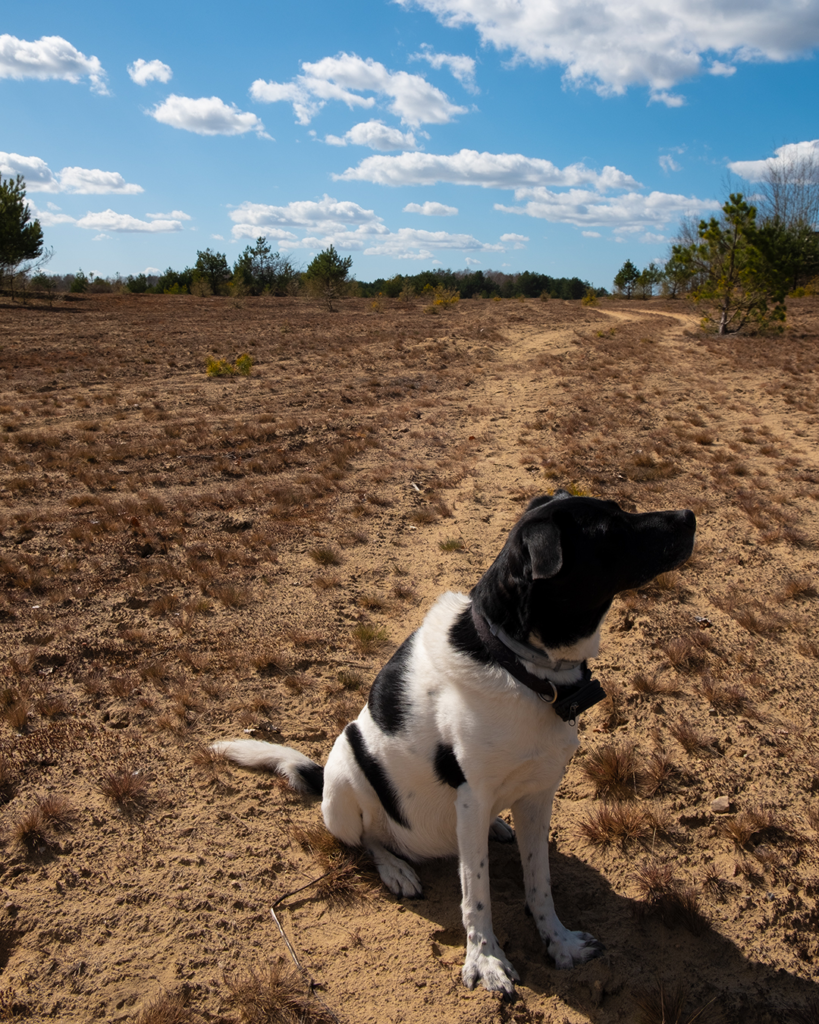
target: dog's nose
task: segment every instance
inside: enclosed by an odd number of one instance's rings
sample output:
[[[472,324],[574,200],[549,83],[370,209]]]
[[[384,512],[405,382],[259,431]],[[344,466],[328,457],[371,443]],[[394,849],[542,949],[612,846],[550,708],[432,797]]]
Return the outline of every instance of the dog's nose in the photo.
[[[682,523],[683,528],[693,533],[696,529],[696,517],[693,511],[686,509],[681,511]]]

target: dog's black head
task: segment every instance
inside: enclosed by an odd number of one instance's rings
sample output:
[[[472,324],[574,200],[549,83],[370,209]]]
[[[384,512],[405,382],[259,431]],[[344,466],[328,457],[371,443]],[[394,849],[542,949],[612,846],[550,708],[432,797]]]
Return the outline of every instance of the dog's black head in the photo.
[[[477,610],[507,631],[514,639],[526,641],[532,632],[550,649],[565,647],[594,634],[617,593],[643,585],[656,576],[683,563],[692,552],[696,527],[695,515],[689,509],[635,514],[623,511],[615,502],[574,496],[560,489],[554,496],[535,497],[512,530],[501,553],[474,588],[472,598]]]

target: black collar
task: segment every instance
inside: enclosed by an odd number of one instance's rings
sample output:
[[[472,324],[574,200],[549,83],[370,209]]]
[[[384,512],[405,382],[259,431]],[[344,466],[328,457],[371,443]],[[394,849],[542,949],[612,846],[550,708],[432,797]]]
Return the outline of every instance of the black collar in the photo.
[[[598,680],[593,679],[586,661],[580,663],[581,679],[574,683],[555,683],[549,679],[542,679],[529,672],[517,659],[514,652],[505,645],[502,638],[507,635],[478,612],[473,603],[472,608],[472,618],[480,639],[494,660],[520,683],[536,693],[542,700],[551,705],[561,719],[573,725],[578,714],[588,709],[603,700],[606,695]]]

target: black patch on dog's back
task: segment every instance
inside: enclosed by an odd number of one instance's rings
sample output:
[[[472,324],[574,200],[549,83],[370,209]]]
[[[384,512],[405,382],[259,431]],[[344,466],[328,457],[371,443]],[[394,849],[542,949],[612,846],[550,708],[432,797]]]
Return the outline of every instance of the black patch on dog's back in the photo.
[[[491,663],[493,658],[480,639],[473,621],[471,606],[467,606],[458,616],[450,627],[449,634],[449,640],[455,650],[483,663]]]
[[[452,747],[447,745],[439,744],[436,750],[434,762],[435,773],[440,781],[456,789],[467,781]]]
[[[372,719],[384,732],[391,734],[401,731],[405,724],[410,707],[405,685],[406,667],[410,655],[415,634],[411,634],[401,645],[376,677],[369,694],[368,705]]]
[[[357,724],[353,722],[346,727],[345,734],[352,749],[357,763],[378,797],[386,813],[401,826],[409,829],[409,825],[403,814],[396,789],[380,763],[368,750]]]

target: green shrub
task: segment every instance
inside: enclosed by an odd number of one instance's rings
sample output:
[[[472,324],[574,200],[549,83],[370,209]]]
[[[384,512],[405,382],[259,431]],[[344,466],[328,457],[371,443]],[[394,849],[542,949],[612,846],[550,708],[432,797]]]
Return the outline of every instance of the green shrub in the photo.
[[[205,370],[208,376],[213,377],[230,377],[238,375],[245,376],[249,376],[251,372],[253,363],[251,355],[246,354],[240,354],[233,364],[226,360],[214,357],[208,357]]]

